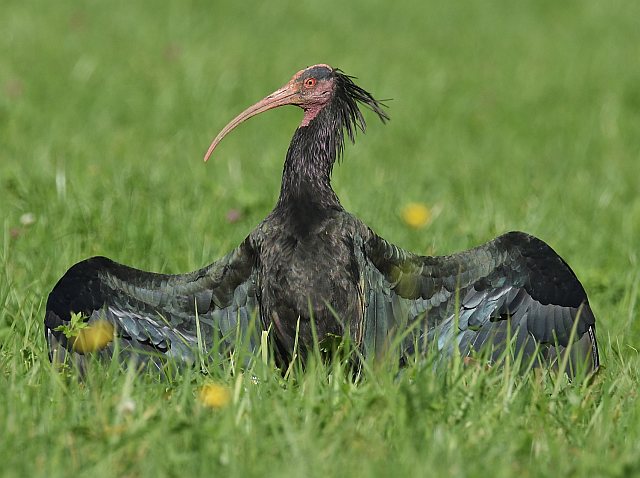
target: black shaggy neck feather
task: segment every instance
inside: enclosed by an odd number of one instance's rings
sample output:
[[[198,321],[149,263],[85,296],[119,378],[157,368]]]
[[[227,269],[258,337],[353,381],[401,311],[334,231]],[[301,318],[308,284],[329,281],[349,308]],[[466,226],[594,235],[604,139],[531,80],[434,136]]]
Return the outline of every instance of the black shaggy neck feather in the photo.
[[[369,93],[355,84],[350,77],[344,74],[339,70],[335,70],[335,85],[332,97],[326,105],[308,125],[299,127],[295,132],[288,150],[284,166],[280,196],[276,209],[343,209],[330,183],[333,166],[343,153],[345,134],[354,143],[357,130],[365,131],[366,123],[357,103],[360,103],[374,111],[384,123],[389,118],[382,108],[384,104],[376,99]]]

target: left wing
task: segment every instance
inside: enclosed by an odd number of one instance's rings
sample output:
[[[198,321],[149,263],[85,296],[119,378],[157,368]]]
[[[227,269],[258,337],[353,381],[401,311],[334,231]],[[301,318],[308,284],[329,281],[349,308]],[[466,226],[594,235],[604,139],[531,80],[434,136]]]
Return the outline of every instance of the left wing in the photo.
[[[372,233],[365,245],[365,255],[370,264],[366,272],[368,287],[367,309],[365,315],[365,347],[374,353],[388,346],[389,338],[411,330],[403,342],[402,348],[404,356],[416,352],[414,343],[423,351],[428,342],[437,341],[438,349],[448,355],[456,344],[464,355],[490,346],[493,360],[500,357],[510,339],[514,342],[516,354],[522,353],[524,359],[553,361],[572,344],[568,367],[573,370],[584,365],[593,370],[600,366],[595,331],[595,319],[583,287],[569,266],[543,241],[521,232],[511,232],[473,249],[456,254],[438,257],[419,256],[403,250]]]

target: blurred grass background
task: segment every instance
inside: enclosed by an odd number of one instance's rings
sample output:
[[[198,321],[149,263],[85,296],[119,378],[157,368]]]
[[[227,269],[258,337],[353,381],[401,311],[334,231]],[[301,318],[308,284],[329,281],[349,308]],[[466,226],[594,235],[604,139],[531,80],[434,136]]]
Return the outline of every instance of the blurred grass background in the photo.
[[[0,423],[7,431],[0,440],[0,471],[7,476],[86,474],[124,476],[189,473],[258,474],[386,474],[396,471],[423,477],[426,469],[457,475],[533,476],[558,473],[640,473],[637,393],[640,209],[640,3],[624,0],[409,2],[307,2],[111,1],[55,2],[4,0],[0,17],[0,216],[3,242],[0,252]],[[232,407],[210,416],[189,402],[193,377],[183,383],[179,403],[170,402],[163,416],[164,385],[146,381],[133,387],[140,405],[132,426],[119,439],[93,432],[93,420],[110,424],[125,381],[118,373],[87,389],[64,385],[48,367],[41,325],[46,294],[70,265],[96,253],[142,269],[174,273],[196,269],[234,248],[270,210],[277,197],[285,148],[302,115],[296,108],[281,109],[251,120],[227,138],[206,167],[200,160],[212,137],[237,113],[286,82],[299,69],[321,61],[344,70],[378,98],[387,98],[392,121],[384,127],[369,114],[369,127],[334,172],[334,187],[346,207],[385,238],[417,253],[442,254],[474,246],[508,230],[522,229],[547,241],[569,262],[589,293],[607,366],[598,396],[583,407],[581,390],[548,410],[532,385],[525,384],[518,403],[491,388],[413,384],[388,380],[387,387],[342,385],[341,393],[327,401],[326,377],[309,374],[306,387],[288,389],[275,379],[237,399]],[[399,211],[409,202],[420,202],[439,212],[427,228],[417,231],[404,224]],[[468,422],[451,424],[457,398],[472,404]],[[230,210],[242,212],[239,221],[226,220]],[[430,371],[420,371],[422,379],[435,380]]]

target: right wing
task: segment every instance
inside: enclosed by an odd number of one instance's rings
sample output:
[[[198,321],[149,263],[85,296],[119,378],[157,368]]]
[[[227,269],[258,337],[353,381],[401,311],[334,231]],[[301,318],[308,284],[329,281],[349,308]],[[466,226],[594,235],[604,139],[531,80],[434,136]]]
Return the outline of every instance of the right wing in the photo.
[[[197,271],[181,275],[170,275],[147,272],[124,266],[104,257],[94,257],[78,263],[69,269],[52,290],[47,301],[45,321],[45,335],[49,345],[51,361],[61,361],[68,352],[75,351],[71,341],[57,328],[70,322],[72,312],[86,316],[90,325],[102,319],[112,323],[123,351],[145,352],[157,363],[153,357],[171,357],[177,361],[190,363],[194,361],[200,333],[202,347],[208,350],[215,346],[221,351],[230,350],[239,338],[246,339],[250,348],[256,348],[261,325],[257,317],[258,307],[255,285],[255,254],[248,237],[238,248],[216,262]],[[113,343],[100,353],[111,354]]]

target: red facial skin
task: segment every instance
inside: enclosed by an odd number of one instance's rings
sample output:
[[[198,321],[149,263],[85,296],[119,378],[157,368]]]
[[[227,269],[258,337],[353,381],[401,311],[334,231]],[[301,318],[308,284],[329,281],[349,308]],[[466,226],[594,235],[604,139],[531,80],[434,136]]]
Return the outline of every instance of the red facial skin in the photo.
[[[241,113],[224,127],[212,142],[203,160],[208,160],[219,143],[225,136],[241,123],[256,115],[274,108],[286,105],[295,105],[301,107],[304,111],[304,116],[300,126],[305,127],[316,117],[319,112],[329,101],[335,86],[333,78],[318,79],[313,76],[309,76],[307,72],[319,67],[333,70],[330,66],[323,64],[318,64],[300,71],[294,75],[288,83]]]

